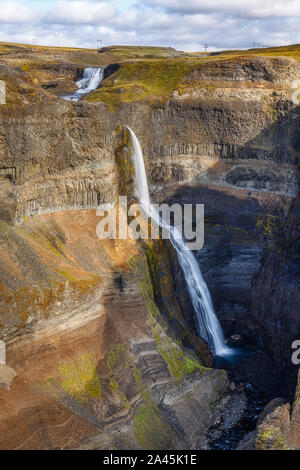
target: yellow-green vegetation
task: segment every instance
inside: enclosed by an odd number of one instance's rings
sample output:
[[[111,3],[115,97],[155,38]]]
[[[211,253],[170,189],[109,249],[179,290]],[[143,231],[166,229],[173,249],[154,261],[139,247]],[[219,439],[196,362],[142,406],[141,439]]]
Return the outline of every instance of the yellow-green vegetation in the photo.
[[[11,54],[16,52],[16,50],[20,50],[22,49],[18,46],[14,46],[13,44],[0,42],[0,55],[2,55]]]
[[[164,450],[173,448],[172,443],[176,437],[175,432],[171,427],[163,416],[159,411],[152,398],[151,391],[148,390],[142,393],[142,404],[137,409],[134,414],[133,421],[133,430],[136,438],[141,447],[146,450],[156,449],[157,450]]]
[[[208,95],[206,96],[211,96],[216,89],[217,87],[206,81],[197,79],[190,81],[187,76],[187,78],[181,81],[176,88],[178,95],[182,95],[186,93],[191,94],[191,92],[193,92],[201,89],[202,90]],[[198,67],[199,69],[199,64]]]
[[[135,368],[134,367],[133,374],[134,378],[136,383],[138,387],[138,388],[142,385],[141,376],[141,371],[139,369]]]
[[[119,385],[118,384],[114,379],[111,379],[110,382],[110,386],[113,391],[119,390],[118,389]]]
[[[262,103],[263,109],[267,116],[268,115],[269,115],[271,122],[275,123],[277,120],[277,109],[276,105],[277,103],[275,97],[271,98],[272,97],[263,97],[262,99]]]
[[[53,254],[62,259],[66,259],[64,252],[65,247],[61,237],[54,232],[51,233],[45,229],[40,229],[35,231],[26,229],[20,225],[18,228],[18,232],[25,235],[28,238],[32,240],[37,243],[45,249],[51,251]]]
[[[18,234],[25,237],[31,241],[37,244],[45,250],[52,256],[57,256],[60,260],[65,261],[64,268],[60,267],[54,268],[55,273],[60,277],[50,280],[51,288],[49,291],[53,290],[57,290],[57,286],[60,286],[59,291],[62,292],[61,284],[68,282],[70,288],[77,300],[81,300],[96,291],[102,283],[101,277],[95,273],[86,273],[85,276],[79,272],[75,274],[72,266],[70,266],[70,261],[65,251],[64,236],[53,229],[51,232],[45,228],[41,227],[35,230],[29,230],[27,227],[20,225],[17,230]]]
[[[266,426],[260,426],[258,429],[258,433],[256,441],[256,448],[259,450],[287,450],[288,448],[283,435],[281,433],[279,426],[274,426],[270,425],[267,429]]]
[[[278,231],[281,226],[281,222],[280,218],[276,215],[270,214],[262,214],[257,218],[256,225],[257,230],[265,236],[271,236],[275,234],[273,233],[278,232]]]
[[[203,64],[212,61],[234,59],[240,56],[289,56],[300,60],[300,45],[294,45],[276,48],[224,51],[217,54],[187,53],[181,52],[171,48],[144,46],[112,46],[103,48],[100,52],[96,49],[47,47],[17,44],[0,43],[0,55],[5,60],[9,60],[9,65],[20,66],[26,74],[12,86],[13,78],[9,79],[10,84],[7,88],[7,96],[8,104],[33,103],[43,98],[51,99],[50,94],[41,90],[40,86],[52,80],[66,80],[70,86],[73,82],[69,75],[64,72],[59,71],[59,66],[68,63],[81,67],[92,66],[98,66],[118,63],[121,68],[110,77],[103,81],[101,88],[83,99],[92,102],[102,102],[108,104],[112,112],[122,103],[146,100],[152,102],[166,100],[176,89],[180,93],[184,93],[187,88],[205,88],[209,92],[213,91],[210,85],[199,83],[189,84],[184,82],[184,78],[191,70],[195,70]],[[9,113],[8,105],[4,105],[3,110]],[[53,90],[54,95],[60,93]]]
[[[194,60],[176,58],[172,60],[144,60],[124,62],[116,73],[104,81],[100,89],[95,91],[86,98],[90,102],[103,102],[108,104],[113,111],[121,102],[129,102],[145,100],[155,101],[168,99],[173,91],[177,88],[187,74],[193,69],[199,67],[199,63]]]
[[[201,55],[170,52],[166,49],[161,49],[142,47],[135,47],[117,46],[107,49],[107,53],[117,55],[121,62],[121,67],[116,73],[104,81],[100,89],[90,95],[85,99],[91,102],[103,102],[109,105],[112,111],[121,103],[145,100],[152,101],[168,99],[176,89],[183,94],[188,84],[184,82],[184,77],[192,70],[196,70],[204,63],[217,60],[232,59],[238,56],[289,56],[300,60],[300,45],[293,45],[284,47],[228,51],[224,51],[216,55],[209,54],[203,57]],[[212,90],[209,86],[198,84],[207,88],[208,92]],[[271,110],[273,116],[275,110]]]
[[[119,360],[121,355],[125,352],[125,347],[121,344],[117,344],[113,343],[109,345],[106,358],[106,364],[111,373],[113,368]]]
[[[130,408],[131,410],[131,405],[126,396],[124,393],[120,393],[121,398],[125,408],[129,410]]]
[[[199,361],[186,355],[180,347],[176,346],[169,340],[169,345],[165,346],[159,345],[158,349],[160,353],[166,362],[170,371],[171,375],[175,378],[176,382],[180,382],[186,377],[198,371],[205,373],[208,369],[202,366]]]
[[[70,280],[69,286],[72,292],[72,296],[73,294],[77,300],[82,300],[94,293],[99,289],[102,284],[102,278],[96,274],[91,274],[92,278],[88,279],[74,279]]]
[[[38,389],[44,392],[49,393],[57,399],[62,399],[66,393],[81,403],[87,402],[90,399],[96,398],[101,400],[101,385],[96,370],[96,360],[93,352],[76,356],[73,361],[63,363],[58,366],[58,376],[49,379],[45,382],[37,385]]]

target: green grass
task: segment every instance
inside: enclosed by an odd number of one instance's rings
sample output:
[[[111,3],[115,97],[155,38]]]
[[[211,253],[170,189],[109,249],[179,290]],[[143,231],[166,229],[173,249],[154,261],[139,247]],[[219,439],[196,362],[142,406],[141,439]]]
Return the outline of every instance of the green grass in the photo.
[[[47,393],[48,393],[57,398],[61,397],[64,394],[68,394],[81,403],[96,398],[100,400],[102,395],[100,382],[96,370],[96,359],[93,352],[77,355],[73,361],[63,363],[58,366],[58,376],[49,378],[46,382],[37,384],[38,389]]]
[[[179,383],[185,378],[198,371],[202,371],[204,375],[209,369],[202,366],[199,361],[186,355],[181,348],[175,346],[170,343],[167,347],[159,346],[158,349],[160,353],[166,362],[171,375],[174,377],[176,382]]]
[[[108,53],[118,57],[121,59],[130,59],[139,58],[137,59],[146,58],[167,58],[185,56],[186,54],[182,52],[176,50],[170,47],[141,46],[111,46],[102,48],[104,54]]]
[[[85,98],[88,102],[102,102],[108,104],[113,111],[118,105],[124,102],[129,102],[147,100],[166,100],[177,88],[182,93],[186,85],[184,78],[189,72],[200,68],[202,64],[213,61],[236,59],[240,56],[289,56],[300,60],[300,44],[282,47],[244,50],[223,51],[218,55],[211,55],[201,58],[197,58],[190,54],[179,53],[176,57],[176,51],[168,48],[163,48],[115,46],[104,50],[108,51],[100,55],[104,57],[108,53],[119,58],[121,67],[115,74],[104,81],[100,89]]]
[[[26,73],[28,81],[43,83],[43,81],[56,80],[58,74],[45,66],[51,64],[58,64],[71,63],[79,67],[108,65],[114,63],[120,64],[120,69],[113,75],[105,80],[99,89],[84,99],[92,103],[101,102],[109,105],[112,112],[122,103],[141,101],[160,101],[169,99],[171,94],[176,90],[184,93],[187,86],[185,79],[189,72],[198,68],[204,63],[232,59],[237,61],[239,57],[256,56],[268,57],[283,56],[293,57],[300,60],[300,44],[279,47],[243,50],[231,50],[223,51],[217,55],[208,55],[204,57],[199,57],[199,53],[184,53],[171,48],[146,46],[112,46],[103,48],[101,53],[96,49],[46,47],[21,44],[0,43],[0,56],[9,55],[9,65],[20,65]],[[19,92],[21,102],[23,98],[21,87],[17,85],[15,90],[8,94],[8,98],[16,96]],[[203,83],[197,83],[197,87],[204,87]]]
[[[151,100],[168,99],[173,91],[178,87],[188,73],[192,70],[200,66],[201,62],[200,63],[194,60],[177,58],[173,60],[143,60],[136,62],[124,62],[116,73],[103,82],[103,86],[85,99],[90,102],[103,102],[108,104],[113,108],[123,102],[129,102],[145,100]]]

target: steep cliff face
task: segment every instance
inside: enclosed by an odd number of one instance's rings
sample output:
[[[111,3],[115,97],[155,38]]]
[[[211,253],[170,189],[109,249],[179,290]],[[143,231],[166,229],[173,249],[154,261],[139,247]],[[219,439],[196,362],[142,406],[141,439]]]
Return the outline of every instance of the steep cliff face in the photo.
[[[152,140],[145,143],[145,153],[148,158],[154,192],[160,198],[187,203],[204,203],[206,220],[205,247],[197,254],[213,296],[216,308],[227,335],[238,333],[251,342],[268,350],[277,361],[285,360],[290,363],[292,341],[300,335],[300,327],[298,314],[299,300],[299,269],[298,250],[299,238],[297,202],[299,183],[298,165],[299,157],[299,107],[291,104],[289,92],[292,80],[299,74],[299,64],[287,60],[253,61],[248,59],[244,61],[210,64],[196,75],[191,74],[191,81],[195,80],[198,98],[193,91],[171,101],[164,106],[157,106],[150,121]],[[209,77],[212,89],[205,93],[197,81],[199,73],[201,78]],[[283,88],[275,89],[280,82]]]
[[[220,401],[229,392],[229,384],[225,371],[215,371],[207,367],[213,364],[206,344],[189,331],[179,306],[172,294],[173,282],[169,270],[167,253],[160,244],[143,247],[135,242],[101,241],[96,236],[97,218],[92,210],[74,210],[33,217],[14,228],[3,222],[1,226],[1,244],[8,249],[3,257],[1,293],[1,328],[7,351],[7,364],[16,376],[11,383],[0,389],[1,412],[0,425],[2,431],[1,448],[32,449],[88,447],[93,448],[195,448],[200,438],[205,443],[209,427],[220,415]],[[154,291],[161,281],[164,286],[164,307],[155,301]],[[194,425],[187,419],[186,413],[193,409],[191,401],[199,406],[199,414],[193,412]],[[1,378],[6,370],[0,370]],[[155,255],[160,260],[154,263]]]
[[[19,105],[2,105],[0,127],[0,201],[1,279],[0,332],[7,345],[8,364],[17,374],[8,391],[0,388],[2,448],[183,448],[207,447],[208,428],[218,421],[230,389],[225,372],[208,369],[213,363],[206,344],[196,337],[194,320],[183,277],[174,254],[167,245],[97,240],[95,208],[102,202],[112,202],[132,185],[132,175],[127,169],[130,153],[130,143],[119,126],[125,124],[134,129],[143,146],[153,199],[205,204],[205,247],[197,255],[210,289],[217,312],[227,336],[238,333],[246,340],[266,350],[279,362],[290,360],[290,344],[300,336],[299,304],[298,209],[299,108],[291,103],[291,82],[300,77],[299,64],[291,59],[240,58],[187,68],[183,81],[166,97],[124,100],[124,94],[116,92],[115,109],[104,103],[67,103],[50,93],[51,87],[40,88],[41,83],[50,83],[50,74],[75,77],[76,66],[54,69],[42,79],[43,68],[33,80],[25,74],[34,98],[24,106],[23,93],[18,93]],[[16,90],[24,88],[24,77],[19,77]],[[8,67],[7,78],[9,82],[12,72]],[[96,95],[101,101],[101,88]]]
[[[1,337],[6,343],[8,367],[4,366],[0,372],[5,388],[0,390],[1,408],[2,448],[34,449],[87,447],[94,448],[196,448],[200,438],[204,446],[209,427],[220,415],[220,401],[229,392],[227,374],[207,368],[214,363],[206,344],[190,330],[175,297],[169,255],[163,245],[143,245],[136,243],[98,240],[96,233],[97,218],[94,210],[101,202],[114,201],[122,191],[123,171],[129,150],[124,144],[116,124],[99,117],[103,107],[79,105],[76,109],[62,102],[53,106],[27,107],[25,115],[3,119],[2,177],[1,268]],[[187,420],[185,411],[192,410],[192,401],[199,404],[199,415],[193,414],[194,424]],[[194,318],[190,310],[190,322]]]

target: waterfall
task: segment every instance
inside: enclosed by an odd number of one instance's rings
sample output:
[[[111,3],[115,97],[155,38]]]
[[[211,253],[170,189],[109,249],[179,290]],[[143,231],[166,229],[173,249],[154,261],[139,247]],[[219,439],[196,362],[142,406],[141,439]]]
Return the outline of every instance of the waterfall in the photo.
[[[67,95],[62,96],[62,98],[68,101],[72,101],[76,102],[80,100],[81,97],[92,92],[97,89],[104,78],[104,73],[105,67],[96,68],[92,67],[89,67],[84,69],[83,75],[82,79],[78,80],[76,84],[79,88],[73,94]]]
[[[131,135],[133,147],[133,159],[135,170],[135,185],[136,195],[146,216],[152,218],[159,226],[169,229],[170,240],[177,253],[179,263],[183,271],[187,287],[197,320],[197,327],[199,336],[206,340],[212,352],[218,356],[222,356],[231,353],[230,347],[226,346],[224,337],[221,326],[216,315],[207,285],[202,275],[199,264],[193,253],[188,249],[176,228],[171,226],[167,226],[151,203],[146,172],[144,162],[143,156],[140,144],[134,132],[126,125]]]

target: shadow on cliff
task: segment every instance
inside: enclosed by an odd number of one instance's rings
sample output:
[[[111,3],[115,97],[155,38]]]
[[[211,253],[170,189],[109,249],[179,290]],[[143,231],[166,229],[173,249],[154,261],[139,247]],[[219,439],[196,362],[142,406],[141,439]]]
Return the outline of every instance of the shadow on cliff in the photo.
[[[211,292],[216,311],[227,338],[236,335],[240,336],[243,342],[267,354],[262,361],[261,372],[271,368],[268,387],[275,395],[280,394],[291,397],[295,389],[297,368],[291,361],[293,340],[300,339],[300,318],[298,313],[300,305],[300,192],[295,196],[280,194],[277,188],[285,186],[287,194],[289,189],[285,183],[285,174],[282,169],[275,177],[269,170],[270,164],[288,164],[294,166],[294,178],[299,189],[300,138],[298,129],[300,125],[300,106],[281,113],[276,121],[259,135],[242,146],[237,155],[229,154],[227,158],[234,160],[236,168],[228,173],[223,186],[211,186],[204,184],[180,186],[168,200],[169,203],[179,202],[183,203],[204,204],[205,210],[205,245],[197,254],[200,265]],[[191,306],[182,278],[178,278],[178,293],[183,299],[183,309],[190,310]],[[259,174],[251,166],[257,159],[265,162]],[[236,170],[243,155],[243,167],[240,172]],[[273,147],[266,150],[266,142],[272,141]],[[253,187],[247,187],[250,181]],[[263,381],[269,378],[265,375]]]

